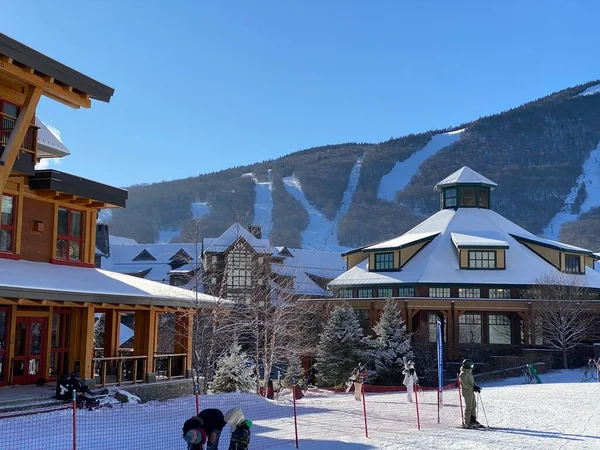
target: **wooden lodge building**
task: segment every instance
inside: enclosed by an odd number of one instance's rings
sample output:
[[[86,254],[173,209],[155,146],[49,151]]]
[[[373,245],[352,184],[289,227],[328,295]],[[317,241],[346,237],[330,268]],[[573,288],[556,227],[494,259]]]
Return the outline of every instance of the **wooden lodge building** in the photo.
[[[212,307],[215,298],[202,294],[198,297],[186,290],[95,268],[96,220],[99,209],[125,207],[127,191],[54,170],[36,170],[36,165],[43,158],[64,156],[69,153],[62,145],[56,143],[36,117],[36,107],[41,95],[74,108],[90,108],[92,101],[109,102],[114,90],[0,33],[0,188],[2,192],[0,235],[0,384],[28,384],[55,379],[63,373],[76,371],[86,380],[124,382],[123,373],[133,382],[151,380],[158,360],[178,358],[181,375],[191,368],[191,336],[192,312],[198,307]],[[157,324],[160,313],[176,314],[174,349],[171,355],[157,354]],[[122,313],[135,313],[134,349],[132,354],[123,357],[118,350],[120,317]],[[105,313],[103,356],[94,353],[94,322],[99,313]]]
[[[467,167],[463,167],[437,184],[434,189],[439,192],[441,210],[401,236],[382,242],[355,249],[343,254],[347,262],[347,271],[328,284],[336,295],[349,301],[367,330],[376,323],[386,298],[393,297],[401,307],[408,332],[414,332],[421,327],[428,327],[430,343],[436,341],[436,320],[443,324],[446,360],[463,358],[466,345],[475,345],[487,348],[490,354],[512,354],[524,348],[543,344],[540,330],[533,317],[533,300],[528,299],[528,289],[547,276],[589,288],[593,292],[600,292],[600,273],[594,270],[595,255],[589,250],[538,237],[513,223],[491,209],[492,203],[491,192],[497,187],[496,183]]]

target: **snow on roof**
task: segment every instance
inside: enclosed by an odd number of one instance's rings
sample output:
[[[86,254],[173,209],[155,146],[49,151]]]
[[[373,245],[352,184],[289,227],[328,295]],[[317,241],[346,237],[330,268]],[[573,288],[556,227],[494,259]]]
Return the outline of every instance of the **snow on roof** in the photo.
[[[71,154],[69,151],[55,134],[51,132],[45,124],[37,117],[35,119],[35,124],[38,128],[38,135],[37,139],[38,147],[38,157],[63,157]]]
[[[340,253],[334,252],[311,250],[306,249],[286,248],[293,255],[290,257],[286,257],[283,262],[284,265],[297,269],[309,274],[323,278],[332,279],[342,274],[346,269],[346,263]]]
[[[126,325],[122,323],[120,323],[119,332],[119,346],[121,346],[127,341],[134,336],[134,330]]]
[[[554,248],[554,249],[588,254],[593,254],[590,250],[552,240],[539,237],[534,235],[524,236],[514,233],[513,236],[518,240],[529,242],[543,246]]]
[[[113,245],[137,245],[137,241],[133,239],[122,237],[121,236],[109,235],[109,240],[111,248],[111,250]]]
[[[197,306],[195,293],[187,290],[119,273],[99,269],[75,267],[28,261],[0,259],[0,296],[16,298],[24,297],[32,299],[70,301],[79,302],[111,302],[123,304],[137,304],[159,306],[177,306],[190,307]],[[218,299],[212,296],[201,294],[197,298],[201,305],[212,306]]]
[[[285,289],[272,282],[272,288],[290,294],[322,296],[332,296],[332,293],[322,288],[309,277],[306,273],[301,270],[298,270],[293,267],[286,266],[279,264],[272,264],[272,271],[277,274],[284,276],[293,277],[293,289]]]
[[[362,249],[365,251],[371,251],[389,249],[397,249],[401,248],[418,243],[419,242],[425,241],[436,236],[440,232],[426,232],[422,233],[406,233],[403,235],[393,239],[368,246]]]
[[[401,271],[389,272],[368,272],[368,259],[362,262],[331,282],[329,287],[339,287],[365,285],[430,283],[431,284],[459,284],[530,285],[545,276],[554,274],[569,277],[592,288],[600,288],[600,274],[586,266],[584,275],[574,275],[562,274],[551,264],[521,243],[514,236],[540,242],[549,241],[537,237],[492,210],[473,208],[460,208],[456,210],[445,209],[438,212],[405,234],[440,233],[404,265]],[[502,270],[464,270],[460,269],[452,236],[453,233],[475,236],[492,236],[499,240],[505,241],[509,246],[505,253],[506,268]],[[561,243],[565,250],[581,249]]]
[[[216,239],[212,238],[204,238],[203,243],[204,251],[220,253],[226,251],[235,242],[240,238],[247,242],[257,253],[273,253],[268,239],[258,239],[239,223],[235,223]]]
[[[443,180],[436,184],[435,189],[439,190],[443,187],[448,187],[463,184],[477,184],[493,188],[497,187],[497,184],[467,166],[465,166],[443,179]]]
[[[498,248],[509,248],[509,243],[503,240],[487,238],[487,237],[469,235],[460,233],[451,232],[451,237],[453,242],[457,248],[466,247],[475,247]]]

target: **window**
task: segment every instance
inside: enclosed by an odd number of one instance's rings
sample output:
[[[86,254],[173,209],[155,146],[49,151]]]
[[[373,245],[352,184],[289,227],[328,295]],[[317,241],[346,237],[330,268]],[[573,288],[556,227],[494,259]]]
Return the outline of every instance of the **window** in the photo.
[[[55,378],[67,372],[69,360],[69,351],[70,329],[70,312],[58,311],[53,314],[52,319],[51,351],[50,356],[50,378]]]
[[[259,257],[258,260],[258,264],[262,265],[264,263],[264,259],[263,257]]]
[[[235,289],[243,289],[251,286],[251,272],[252,254],[243,248],[239,249],[231,250],[227,258],[227,287]]]
[[[512,322],[509,316],[497,314],[489,314],[488,319],[489,343],[492,344],[499,344],[510,345],[512,342]]]
[[[60,207],[58,210],[58,223],[57,238],[56,257],[61,259],[81,261],[82,257],[83,237],[83,216],[82,212]]]
[[[460,206],[476,206],[475,188],[470,188],[463,187],[461,190],[460,202]]]
[[[450,288],[429,288],[429,297],[444,298],[450,298]]]
[[[371,298],[373,295],[373,290],[370,288],[359,288],[357,298]]]
[[[482,329],[481,314],[463,314],[459,319],[459,343],[472,344],[480,344],[482,341]]]
[[[445,317],[442,318],[441,316],[435,313],[428,313],[428,325],[429,343],[437,343],[437,321],[439,320],[442,325],[442,338],[443,342],[447,342],[446,335],[446,329],[447,321]]]
[[[377,291],[377,297],[381,297],[385,298],[392,297],[393,295],[393,289],[391,288],[378,288]]]
[[[213,255],[212,258],[212,263],[215,264],[217,263],[218,259],[219,258],[215,255]]]
[[[467,266],[471,269],[496,269],[496,251],[469,251],[468,254],[469,266]]]
[[[18,107],[10,103],[0,100],[0,146],[5,146],[15,125],[17,119],[18,113]]]
[[[480,288],[459,288],[459,298],[481,298],[480,292]]]
[[[489,293],[488,297],[490,298],[499,299],[506,299],[511,298],[511,293],[510,289],[504,288],[492,288],[494,289],[489,289]]]
[[[5,252],[14,252],[15,222],[16,217],[15,210],[15,197],[10,195],[2,195],[0,231],[0,251]]]
[[[448,208],[449,207],[456,207],[457,205],[457,192],[456,188],[449,188],[444,191],[444,207]]]
[[[156,261],[156,259],[145,249],[135,257],[134,257],[132,261]]]
[[[565,272],[568,273],[575,274],[582,273],[580,263],[580,256],[578,255],[565,254]]]
[[[413,287],[409,287],[411,288],[399,288],[398,291],[398,296],[401,297],[414,297],[415,295],[415,288]]]
[[[478,206],[482,208],[489,208],[489,193],[490,193],[489,189],[485,188],[480,188],[479,191],[479,204]]]
[[[217,284],[217,280],[216,277],[212,277],[210,281],[211,286],[212,285],[216,285]]]
[[[338,292],[338,297],[341,298],[352,298],[353,296],[353,290],[350,288],[345,288],[343,289],[339,289]]]
[[[382,270],[393,270],[394,266],[394,256],[392,252],[388,253],[375,253],[375,271]]]

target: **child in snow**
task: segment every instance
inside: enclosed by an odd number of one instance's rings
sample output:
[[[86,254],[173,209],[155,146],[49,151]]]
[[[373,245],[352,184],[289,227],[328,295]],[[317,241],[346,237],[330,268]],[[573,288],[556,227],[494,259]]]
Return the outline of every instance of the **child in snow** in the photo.
[[[245,418],[240,408],[229,409],[225,415],[225,421],[232,427],[232,433],[230,441],[229,450],[247,450],[249,447],[251,433],[250,428],[253,423]]]
[[[219,439],[223,428],[226,424],[223,414],[219,409],[204,409],[198,415],[191,418],[186,421],[183,426],[183,438],[188,444],[188,450],[202,450],[204,442],[207,442],[206,450],[218,450]]]
[[[459,377],[462,393],[465,403],[464,426],[467,428],[482,428],[483,426],[476,419],[477,406],[476,404],[475,393],[481,392],[481,388],[475,384],[474,378],[472,372],[474,365],[473,361],[465,359],[462,364]]]
[[[403,384],[407,387],[407,396],[408,402],[413,403],[413,394],[415,386],[418,384],[418,378],[414,366],[414,362],[411,360],[408,361],[404,360],[404,368],[403,372],[404,376]]]
[[[361,363],[359,363],[358,367],[354,369],[350,377],[350,380],[353,381],[355,390],[354,392],[355,400],[361,401],[362,387],[366,381],[368,376],[368,372],[365,366]]]

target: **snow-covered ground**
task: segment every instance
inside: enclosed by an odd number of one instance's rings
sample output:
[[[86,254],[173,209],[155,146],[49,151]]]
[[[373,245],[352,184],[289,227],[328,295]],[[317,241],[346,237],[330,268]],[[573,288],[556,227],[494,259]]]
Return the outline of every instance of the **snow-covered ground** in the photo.
[[[600,85],[595,85],[588,88],[578,95],[581,96],[586,96],[596,94],[600,92]]]
[[[204,202],[194,202],[196,203],[191,203],[191,210],[192,218],[196,220],[200,219],[204,216],[210,213],[210,207],[208,203]]]
[[[577,220],[580,215],[596,207],[600,207],[600,142],[597,147],[591,151],[582,168],[582,173],[577,179],[575,185],[567,196],[561,209],[543,230],[543,236],[549,239],[559,240],[560,230],[563,224],[569,221]],[[578,214],[573,211],[573,206],[579,189],[581,185],[585,185],[587,196],[585,200],[581,206]]]
[[[444,392],[444,401],[438,425],[436,391],[428,391],[418,394],[421,430],[417,430],[415,404],[408,404],[405,393],[365,394],[369,437],[365,437],[362,402],[355,401],[353,395],[311,389],[306,396],[297,402],[297,422],[300,448],[312,450],[334,449],[458,449],[462,450],[475,449],[600,449],[600,383],[594,382],[572,384],[581,379],[582,370],[555,372],[541,375],[543,384],[522,384],[521,378],[483,385],[477,420],[485,424],[484,406],[490,426],[497,427],[493,430],[465,430],[460,428],[461,416],[457,389]],[[164,402],[152,402],[140,405],[125,405],[91,411],[79,410],[77,414],[78,426],[78,449],[134,450],[139,448],[150,449],[180,449],[184,447],[180,434],[182,423],[195,413],[194,397],[188,397]],[[230,394],[199,397],[201,408],[217,407],[224,411],[239,405],[253,423],[251,449],[294,449],[293,403],[288,392],[273,402],[245,394]],[[1,448],[9,450],[25,448],[68,449],[71,441],[71,411],[60,411],[52,413],[0,420]],[[220,448],[227,448],[228,426],[223,433]]]
[[[268,239],[273,226],[272,215],[273,206],[272,189],[273,190],[271,169],[268,169],[267,176],[267,180],[264,182],[259,182],[258,178],[252,173],[245,174],[242,176],[250,176],[253,180],[255,184],[254,219],[253,224],[262,226],[262,238]]]
[[[382,177],[378,188],[377,197],[380,199],[395,202],[396,192],[403,190],[409,183],[413,176],[417,174],[421,164],[444,148],[448,147],[460,139],[464,128],[456,131],[434,135],[428,143],[421,149],[415,152],[403,161],[396,162],[394,166],[390,172]]]
[[[332,220],[327,219],[324,214],[312,205],[307,199],[302,189],[301,183],[294,175],[283,178],[283,183],[287,191],[297,199],[301,203],[308,213],[309,217],[309,222],[307,227],[302,234],[302,248],[306,249],[321,250],[325,250],[337,252],[343,252],[349,249],[339,245],[338,234],[337,230],[339,222],[348,210],[352,202],[358,183],[364,155],[362,155],[356,161],[350,173],[348,185],[343,195],[340,207],[335,216]]]

